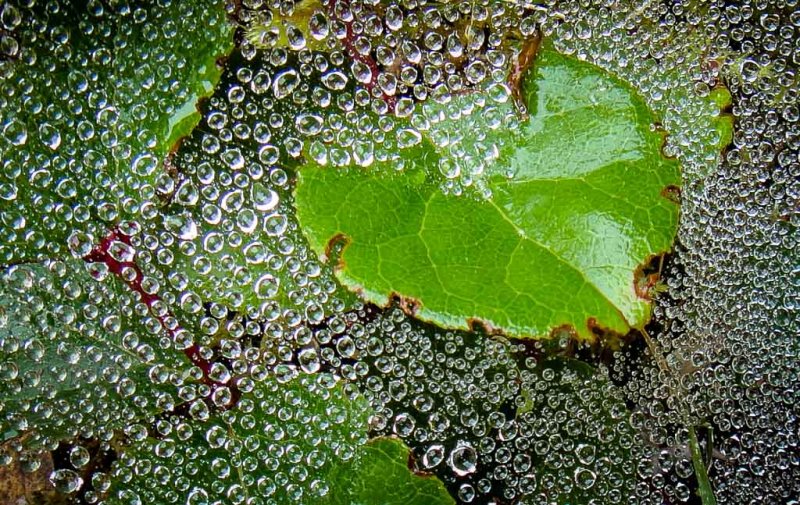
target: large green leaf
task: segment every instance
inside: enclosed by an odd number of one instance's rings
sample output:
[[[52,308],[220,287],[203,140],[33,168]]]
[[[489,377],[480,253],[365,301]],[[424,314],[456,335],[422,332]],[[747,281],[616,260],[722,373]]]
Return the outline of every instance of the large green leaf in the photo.
[[[663,134],[656,129],[657,120],[632,88],[597,67],[560,54],[545,45],[524,80],[522,92],[531,116],[522,122],[511,114],[510,94],[499,85],[482,94],[459,96],[446,105],[425,105],[421,113],[438,124],[422,132],[432,146],[416,160],[427,172],[408,170],[397,175],[379,164],[367,171],[353,167],[335,170],[311,162],[299,170],[296,203],[299,220],[314,250],[322,256],[338,241],[344,243],[337,274],[342,282],[368,300],[385,305],[393,294],[414,300],[417,316],[447,327],[468,328],[474,320],[513,336],[543,337],[557,327],[570,326],[580,337],[591,338],[594,326],[621,333],[643,326],[649,318],[650,302],[638,296],[635,287],[636,269],[652,256],[670,249],[675,232],[679,206],[668,197],[669,189],[680,182],[678,163],[662,156]],[[467,162],[470,171],[487,182],[488,198],[448,195],[440,190],[441,181],[464,161],[451,154],[453,139],[461,137],[480,147],[472,151],[492,156],[482,173]]]
[[[11,35],[20,42],[19,57],[0,61],[1,89],[0,112],[0,264],[64,256],[68,237],[73,236],[70,245],[77,254],[85,254],[93,239],[97,242],[115,222],[151,214],[159,202],[155,191],[167,175],[161,164],[178,139],[192,129],[200,117],[195,108],[198,98],[209,94],[220,74],[215,60],[231,49],[233,31],[220,0],[166,1],[144,7],[67,0],[35,5],[18,13],[23,20]]]

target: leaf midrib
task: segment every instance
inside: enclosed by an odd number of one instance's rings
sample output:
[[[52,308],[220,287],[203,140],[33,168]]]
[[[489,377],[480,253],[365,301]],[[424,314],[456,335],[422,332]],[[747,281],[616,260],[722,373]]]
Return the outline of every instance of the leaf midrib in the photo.
[[[630,327],[632,327],[631,323],[626,318],[619,307],[609,299],[607,295],[590,279],[586,275],[583,271],[568,260],[543,243],[529,236],[517,223],[513,221],[503,209],[497,205],[492,197],[486,200],[499,214],[502,218],[512,226],[519,236],[521,241],[526,240],[545,251],[561,263],[565,265],[579,274],[586,284],[590,286],[602,299],[606,301],[611,308],[617,313],[623,322]]]

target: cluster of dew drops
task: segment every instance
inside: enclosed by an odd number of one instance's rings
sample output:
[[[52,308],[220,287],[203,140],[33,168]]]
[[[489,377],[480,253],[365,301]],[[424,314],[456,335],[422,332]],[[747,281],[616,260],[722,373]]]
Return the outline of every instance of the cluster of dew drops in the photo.
[[[150,10],[125,2],[86,1],[87,14],[69,31],[59,13],[75,7],[69,2],[27,0],[0,6],[0,150],[0,392],[0,463],[34,472],[47,465],[41,454],[61,454],[47,472],[56,489],[86,503],[325,503],[337,485],[324,479],[327,469],[353,460],[367,437],[398,436],[411,450],[410,469],[439,477],[459,503],[689,503],[698,498],[687,429],[694,429],[719,503],[795,503],[800,497],[798,376],[800,275],[797,228],[800,223],[800,111],[797,106],[800,57],[800,9],[793,0],[643,2],[603,1],[336,2],[320,4],[246,0],[225,5],[163,0]],[[599,356],[564,340],[545,344],[511,342],[469,332],[449,332],[414,321],[400,310],[363,305],[338,285],[328,265],[310,251],[295,221],[292,197],[294,172],[304,158],[323,165],[408,168],[403,152],[427,138],[454,155],[440,168],[443,192],[486,194],[481,175],[499,146],[436,125],[458,116],[462,131],[481,130],[494,107],[511,99],[507,76],[518,42],[539,32],[552,39],[557,49],[607,69],[638,88],[670,134],[664,150],[681,161],[684,180],[676,248],[662,275],[670,290],[657,298],[649,348],[639,341]],[[201,122],[171,154],[161,150],[154,122],[194,100],[186,54],[219,35],[225,22],[235,25],[235,47],[225,60],[218,88],[200,104]],[[722,84],[733,93],[734,141],[721,157],[713,148],[711,91]],[[449,115],[419,103],[441,103],[477,91],[488,98]],[[119,232],[103,262],[85,260],[114,226]]]

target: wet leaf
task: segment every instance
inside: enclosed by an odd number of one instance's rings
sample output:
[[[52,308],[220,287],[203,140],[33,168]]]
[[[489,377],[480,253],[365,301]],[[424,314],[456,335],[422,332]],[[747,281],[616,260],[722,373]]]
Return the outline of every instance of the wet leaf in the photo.
[[[220,75],[215,60],[231,49],[233,32],[220,1],[165,2],[156,6],[131,8],[97,3],[75,2],[46,8],[39,4],[20,14],[28,19],[16,33],[30,59],[0,61],[4,90],[0,111],[0,124],[4,125],[0,139],[0,190],[2,233],[0,244],[0,264],[82,254],[76,235],[100,239],[110,226],[122,219],[138,217],[142,208],[158,206],[155,189],[167,175],[162,162],[177,140],[196,125],[200,117],[195,108],[198,98],[209,94]],[[48,28],[38,34],[35,25]]]
[[[13,431],[26,434],[25,446],[48,447],[54,442],[99,430],[119,429],[134,419],[147,417],[170,407],[177,399],[172,381],[190,379],[191,363],[173,343],[156,317],[130,313],[128,307],[136,303],[137,296],[112,275],[101,282],[92,278],[83,262],[74,260],[66,262],[50,262],[46,265],[17,265],[0,274],[0,387],[6,414],[0,418],[0,432]]]
[[[344,244],[337,275],[344,284],[369,300],[385,306],[394,293],[415,306],[416,316],[450,328],[467,328],[475,321],[515,337],[543,337],[557,327],[569,327],[582,338],[591,338],[595,327],[623,334],[648,322],[651,303],[635,294],[636,268],[653,255],[669,250],[677,227],[678,206],[663,195],[666,190],[680,181],[678,163],[661,155],[664,135],[655,128],[657,120],[632,88],[597,67],[560,54],[545,45],[523,83],[523,95],[531,116],[517,128],[508,91],[496,86],[483,95],[456,97],[448,104],[423,107],[424,115],[441,118],[427,152],[425,182],[413,170],[399,175],[386,175],[387,170],[327,169],[310,162],[299,170],[296,204],[299,220],[315,252],[323,256],[335,241]],[[483,176],[491,196],[484,198],[444,194],[438,186],[459,161],[451,156],[442,137],[468,137],[467,145],[483,143],[482,152],[495,153]],[[475,104],[491,103],[491,114]]]
[[[295,3],[283,4],[281,8],[261,9],[247,26],[245,36],[248,42],[259,48],[284,48],[299,51],[305,49],[323,49],[325,38],[320,36],[319,30],[312,29],[313,23],[311,19],[315,14],[319,15],[324,12],[323,3],[319,0],[301,0]]]
[[[219,500],[235,502],[257,497],[279,504],[308,503],[362,504],[407,502],[383,502],[387,488],[402,490],[400,496],[438,499],[424,503],[452,503],[440,482],[434,479],[414,477],[405,466],[408,452],[399,441],[381,441],[366,443],[369,404],[349,386],[326,374],[294,376],[287,368],[284,380],[268,379],[243,395],[236,408],[221,415],[213,414],[206,419],[173,418],[173,422],[162,425],[162,432],[133,443],[121,457],[114,471],[112,489],[108,503],[119,504],[161,502],[178,492],[182,502],[191,503]],[[166,487],[157,480],[167,469],[177,484],[176,488]]]
[[[351,505],[381,504],[386,505],[431,505],[455,503],[440,480],[433,476],[414,475],[408,468],[409,449],[398,439],[381,437],[370,441],[359,449],[357,457],[352,464],[335,468],[331,474],[331,482],[335,485],[332,504]]]

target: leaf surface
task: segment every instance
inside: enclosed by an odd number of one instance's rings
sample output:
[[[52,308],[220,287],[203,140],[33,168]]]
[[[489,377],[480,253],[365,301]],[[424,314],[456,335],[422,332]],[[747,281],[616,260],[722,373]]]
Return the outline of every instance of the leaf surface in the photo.
[[[400,439],[382,437],[371,440],[359,449],[357,457],[351,465],[335,468],[331,475],[331,481],[336,486],[332,503],[344,505],[442,505],[455,503],[440,480],[432,476],[419,476],[411,472],[408,467],[409,450]]]
[[[151,211],[159,204],[155,189],[168,176],[162,163],[179,138],[188,133],[201,118],[195,107],[199,98],[209,94],[220,75],[215,59],[231,50],[233,30],[228,22],[222,2],[209,0],[167,2],[136,8],[108,5],[95,8],[81,1],[54,5],[49,10],[37,5],[23,15],[37,21],[22,24],[13,35],[21,40],[24,58],[0,61],[0,71],[5,89],[0,109],[0,264],[66,256],[67,239],[80,231],[70,245],[77,255],[88,253],[87,247],[120,220],[140,218],[143,206]],[[47,27],[39,34],[34,26]]]
[[[334,170],[310,162],[299,170],[296,200],[298,217],[313,249],[323,256],[335,241],[344,243],[337,274],[342,282],[368,300],[385,306],[393,294],[414,301],[417,317],[451,328],[469,328],[474,320],[512,336],[543,337],[557,327],[570,326],[580,337],[591,338],[595,326],[623,334],[648,322],[650,302],[636,295],[635,284],[636,268],[652,256],[670,249],[676,230],[679,206],[665,196],[665,189],[680,182],[678,163],[662,156],[663,134],[656,129],[657,119],[629,86],[597,67],[560,54],[545,45],[523,83],[522,92],[530,117],[522,122],[511,113],[510,92],[459,96],[446,105],[426,104],[421,113],[434,125],[423,132],[428,150],[415,161],[426,168],[424,182],[414,170],[395,175],[378,164],[368,171],[352,168]],[[494,153],[481,175],[492,195],[485,199],[443,193],[438,186],[443,173],[446,178],[460,162],[449,150],[459,136],[481,146],[475,153]],[[462,167],[476,172],[479,163]]]
[[[409,450],[398,440],[379,439],[367,443],[367,424],[370,407],[362,395],[353,393],[351,387],[325,374],[299,376],[287,381],[270,378],[254,385],[253,389],[243,395],[236,409],[223,414],[213,413],[203,419],[175,419],[175,428],[165,425],[168,431],[131,442],[113,471],[108,504],[161,503],[178,492],[182,504],[218,500],[237,503],[256,498],[278,504],[296,503],[366,505],[404,503],[453,504],[442,483],[433,478],[416,477],[405,467]],[[166,468],[177,484],[174,488],[162,484],[158,479]],[[397,501],[394,496],[422,501]]]
[[[191,363],[172,345],[166,332],[155,317],[132,313],[128,308],[136,303],[138,296],[115,277],[108,275],[102,283],[92,278],[83,262],[71,260],[67,262],[49,262],[45,265],[17,265],[0,274],[0,351],[0,395],[3,399],[4,414],[0,418],[0,433],[13,432],[26,433],[25,439],[33,446],[49,446],[54,441],[106,429],[120,429],[133,419],[148,417],[176,402],[175,389],[170,381],[190,377]]]

